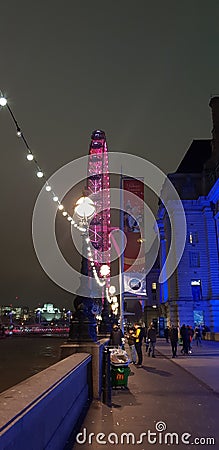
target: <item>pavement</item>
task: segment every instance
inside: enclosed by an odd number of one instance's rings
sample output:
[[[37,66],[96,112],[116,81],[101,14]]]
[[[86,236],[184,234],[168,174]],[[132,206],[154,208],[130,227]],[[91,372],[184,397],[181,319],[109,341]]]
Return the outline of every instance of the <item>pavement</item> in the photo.
[[[182,346],[178,346],[178,355],[176,359],[172,359],[171,345],[167,343],[162,339],[158,339],[156,347],[159,352],[166,357],[171,359],[175,364],[177,364],[195,377],[204,384],[210,389],[219,394],[219,342],[202,340],[202,344],[198,347],[195,340],[192,343],[192,347],[191,349],[192,353],[187,356],[183,356],[181,353]]]
[[[109,448],[114,447],[118,450],[131,448],[140,450],[170,448],[191,450],[195,448],[219,448],[219,430],[218,423],[219,401],[219,383],[218,379],[219,357],[219,342],[203,341],[200,349],[193,344],[192,354],[188,356],[182,356],[179,349],[179,357],[172,359],[170,344],[166,343],[163,339],[158,339],[156,347],[156,358],[149,358],[143,347],[143,368],[138,368],[134,365],[130,365],[132,372],[128,379],[128,389],[118,387],[112,390],[112,405],[108,406],[100,402],[93,401],[82,425],[76,433],[77,439],[74,445],[69,442],[66,449],[83,450],[87,449],[98,450],[102,447]]]

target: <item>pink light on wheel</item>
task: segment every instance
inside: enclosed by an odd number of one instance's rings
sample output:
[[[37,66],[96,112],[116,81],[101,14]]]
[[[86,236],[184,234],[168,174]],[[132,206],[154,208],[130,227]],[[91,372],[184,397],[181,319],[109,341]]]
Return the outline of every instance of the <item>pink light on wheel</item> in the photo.
[[[97,212],[94,216],[90,223],[89,230],[89,235],[92,246],[93,260],[98,276],[100,273],[100,268],[104,263],[110,267],[110,244],[109,240],[110,226],[110,181],[108,163],[108,152],[105,133],[100,130],[95,130],[91,136],[91,141],[89,151],[88,176],[87,179],[87,188],[90,196],[93,194],[92,198]],[[93,275],[93,268],[90,261],[88,259],[88,274],[91,278]],[[106,279],[106,287],[109,287],[110,283],[110,274]],[[102,295],[102,299],[104,299],[104,292]]]

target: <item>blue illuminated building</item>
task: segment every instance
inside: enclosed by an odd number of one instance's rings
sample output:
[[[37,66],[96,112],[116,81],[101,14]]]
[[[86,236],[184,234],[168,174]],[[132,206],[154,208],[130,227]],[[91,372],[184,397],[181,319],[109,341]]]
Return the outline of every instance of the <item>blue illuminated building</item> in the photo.
[[[174,323],[180,326],[184,323],[189,325],[204,324],[209,327],[212,332],[219,332],[219,97],[213,97],[210,102],[213,124],[212,139],[194,140],[175,173],[167,175],[178,192],[184,208],[187,225],[187,232],[185,249],[182,257],[175,271],[168,281],[160,285],[161,315],[167,318],[168,323]],[[160,235],[160,266],[163,267],[171,241],[171,230],[169,218],[162,202],[158,211],[158,224]]]

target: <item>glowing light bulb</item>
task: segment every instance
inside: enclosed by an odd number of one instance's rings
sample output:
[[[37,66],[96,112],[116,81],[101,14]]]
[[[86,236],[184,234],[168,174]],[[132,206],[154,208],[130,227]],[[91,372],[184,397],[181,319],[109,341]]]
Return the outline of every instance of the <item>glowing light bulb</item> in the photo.
[[[42,178],[44,176],[43,172],[39,170],[37,173],[37,177],[40,178]]]
[[[51,186],[49,185],[46,186],[46,191],[49,192],[51,191]]]
[[[68,216],[67,220],[70,221],[72,220],[71,216]]]
[[[4,97],[0,97],[0,106],[4,107],[4,105],[5,107],[7,103],[7,99]]]
[[[67,212],[65,210],[62,214],[63,216],[67,216]]]
[[[115,286],[111,285],[109,288],[109,292],[111,295],[115,294],[116,290]]]
[[[108,265],[104,264],[100,267],[100,272],[101,276],[105,277],[109,275],[110,273],[110,267]]]
[[[58,207],[59,210],[63,210],[64,208],[64,207],[61,203]]]
[[[57,202],[58,201],[58,197],[56,196],[54,196],[53,199],[54,202]]]
[[[34,159],[33,154],[29,153],[28,153],[26,157],[28,161],[32,161]]]
[[[18,137],[21,137],[22,135],[22,130],[21,132],[20,128],[18,128],[16,133]]]

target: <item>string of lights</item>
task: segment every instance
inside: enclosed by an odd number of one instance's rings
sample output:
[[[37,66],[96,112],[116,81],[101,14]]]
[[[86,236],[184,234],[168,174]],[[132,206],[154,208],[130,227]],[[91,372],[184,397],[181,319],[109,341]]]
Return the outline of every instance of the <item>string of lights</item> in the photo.
[[[71,215],[65,209],[54,189],[52,187],[47,180],[44,172],[38,163],[19,124],[7,100],[0,90],[0,108],[6,107],[15,125],[16,129],[16,133],[18,138],[22,139],[23,142],[27,151],[26,157],[29,162],[33,162],[36,167],[36,175],[39,179],[43,179],[45,183],[45,189],[49,194],[54,202],[57,203],[57,210],[61,212],[63,217],[67,219],[68,222],[78,230],[83,233],[87,236],[85,240],[87,245],[87,254],[89,259],[91,263],[94,278],[98,285],[102,287],[106,284],[106,280],[100,279],[97,273],[90,245],[90,239],[88,235],[88,231],[89,227],[87,221],[84,221],[83,226],[77,224]]]

